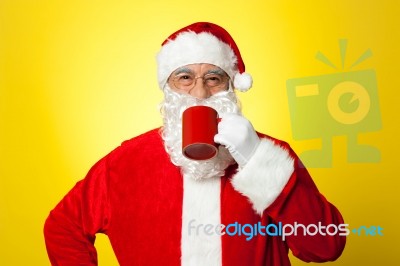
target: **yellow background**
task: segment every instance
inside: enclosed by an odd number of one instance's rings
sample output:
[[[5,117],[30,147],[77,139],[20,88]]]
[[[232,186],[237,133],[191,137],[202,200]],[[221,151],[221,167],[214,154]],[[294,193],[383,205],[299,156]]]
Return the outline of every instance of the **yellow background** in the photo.
[[[43,223],[49,212],[69,189],[82,178],[94,163],[124,140],[161,125],[157,105],[163,97],[157,86],[155,56],[163,40],[174,31],[195,21],[210,21],[222,25],[232,34],[241,50],[248,72],[253,75],[254,86],[247,94],[240,94],[245,114],[258,130],[287,141],[299,152],[318,145],[318,141],[294,141],[292,137],[286,88],[286,79],[336,73],[342,70],[335,70],[314,59],[317,50],[323,52],[334,63],[340,66],[339,38],[348,38],[347,63],[353,62],[369,47],[374,55],[353,70],[372,69],[376,70],[383,129],[377,132],[360,134],[360,141],[378,147],[382,157],[381,163],[371,164],[350,164],[346,162],[346,137],[334,137],[334,159],[332,168],[310,169],[315,181],[323,194],[340,209],[350,227],[378,225],[384,228],[384,236],[349,236],[346,248],[341,258],[331,265],[395,265],[398,260],[399,175],[396,170],[399,163],[397,152],[399,131],[398,127],[399,73],[400,10],[398,1],[230,1],[91,1],[0,0],[0,265],[49,265],[42,236]],[[118,265],[106,237],[99,235],[97,244],[100,265]],[[306,265],[293,257],[293,265]]]

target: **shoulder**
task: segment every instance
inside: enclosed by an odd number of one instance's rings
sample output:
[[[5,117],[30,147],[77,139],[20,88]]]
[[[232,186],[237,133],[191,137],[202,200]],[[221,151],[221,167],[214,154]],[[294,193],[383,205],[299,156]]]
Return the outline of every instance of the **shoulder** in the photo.
[[[137,157],[141,155],[152,155],[156,156],[165,153],[163,142],[161,135],[160,128],[155,129],[151,130],[128,140],[123,141],[120,146],[113,150],[109,155],[112,159],[131,157]]]
[[[162,144],[162,140],[161,135],[160,128],[156,128],[156,129],[151,130],[128,140],[123,141],[119,147],[116,149],[128,149],[138,147],[138,146],[142,148],[147,146],[151,146],[153,144]]]
[[[290,146],[287,142],[271,136],[258,132],[257,131],[257,135],[258,135],[260,139],[266,140],[271,143],[275,146],[278,146],[287,150],[290,151],[292,150]]]
[[[297,154],[292,148],[288,142],[282,140],[262,133],[258,132],[257,133],[259,137],[264,143],[268,143],[270,145],[265,145],[266,149],[263,151],[266,152],[269,150],[277,151],[281,151],[292,159],[293,159],[296,167],[305,168],[303,164],[300,160]]]

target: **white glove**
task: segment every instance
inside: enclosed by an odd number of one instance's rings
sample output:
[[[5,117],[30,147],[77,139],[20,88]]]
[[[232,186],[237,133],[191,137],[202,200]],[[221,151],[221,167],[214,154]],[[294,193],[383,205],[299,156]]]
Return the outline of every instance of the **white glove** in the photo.
[[[258,146],[260,142],[260,140],[251,123],[247,119],[242,116],[235,114],[224,114],[221,116],[221,120],[218,125],[218,133],[214,137],[214,142],[224,145],[228,149],[235,161],[242,167],[248,162],[254,153]]]

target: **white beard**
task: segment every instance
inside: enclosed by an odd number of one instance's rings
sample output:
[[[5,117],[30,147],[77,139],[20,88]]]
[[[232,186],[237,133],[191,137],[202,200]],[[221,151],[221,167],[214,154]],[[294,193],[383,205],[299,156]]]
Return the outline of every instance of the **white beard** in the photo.
[[[234,161],[228,150],[224,146],[220,145],[218,155],[211,159],[202,161],[196,161],[188,159],[182,155],[182,115],[183,111],[192,106],[202,105],[211,107],[217,110],[218,114],[231,113],[240,114],[240,108],[236,94],[231,91],[226,91],[218,93],[206,99],[202,100],[193,97],[189,95],[177,93],[171,90],[167,84],[164,89],[164,100],[161,104],[161,112],[164,124],[162,131],[162,138],[164,141],[165,148],[173,164],[181,167],[182,174],[190,177],[196,180],[222,176],[225,174],[225,169],[230,165],[234,163]]]

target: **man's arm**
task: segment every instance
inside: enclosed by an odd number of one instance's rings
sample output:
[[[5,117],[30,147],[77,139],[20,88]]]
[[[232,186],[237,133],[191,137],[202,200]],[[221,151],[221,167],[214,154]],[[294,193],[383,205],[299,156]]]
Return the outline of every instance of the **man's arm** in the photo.
[[[308,262],[313,261],[318,262],[331,261],[337,259],[344,249],[346,237],[339,235],[339,225],[344,223],[341,215],[338,210],[321,195],[307,170],[301,163],[298,157],[290,148],[289,144],[260,135],[261,142],[252,158],[233,178],[232,183],[236,190],[249,198],[255,211],[261,215],[268,215],[277,223],[294,226],[298,224],[296,237],[294,233],[285,237],[285,241],[296,257]],[[301,225],[307,226],[312,235],[303,235],[304,229]],[[332,235],[326,234],[327,226],[329,231]],[[291,228],[287,227],[285,232],[289,232]]]
[[[235,190],[247,197],[250,201],[254,209],[260,216],[267,215],[273,219],[276,223],[280,223],[284,226],[298,226],[298,234],[287,236],[285,240],[294,255],[303,260],[319,262],[334,260],[339,257],[344,248],[346,238],[338,230],[342,228],[343,220],[338,210],[321,195],[309,174],[295,153],[287,143],[256,133],[250,122],[242,116],[234,114],[225,114],[218,126],[218,134],[213,138],[216,142],[226,146],[239,166],[239,172],[232,177],[232,184]],[[312,235],[303,235],[303,231],[310,227]],[[332,236],[325,232],[329,226]],[[318,232],[314,232],[317,225]],[[320,228],[325,231],[320,233]]]
[[[101,232],[106,233],[109,220],[109,212],[107,187],[107,162],[105,158],[92,167],[85,179],[77,183],[74,187],[50,213],[45,223],[44,230],[44,234],[46,246],[51,265],[97,265],[97,253],[94,245],[96,233]]]
[[[342,216],[336,207],[327,200],[318,190],[307,170],[302,164],[296,154],[287,146],[290,157],[294,158],[294,170],[287,183],[281,193],[276,199],[264,212],[276,221],[293,226],[292,228],[288,227],[287,232],[290,232],[297,224],[297,237],[294,233],[285,239],[294,256],[306,262],[320,262],[336,260],[342,253],[344,249],[346,241],[345,231],[347,228],[344,224]]]

